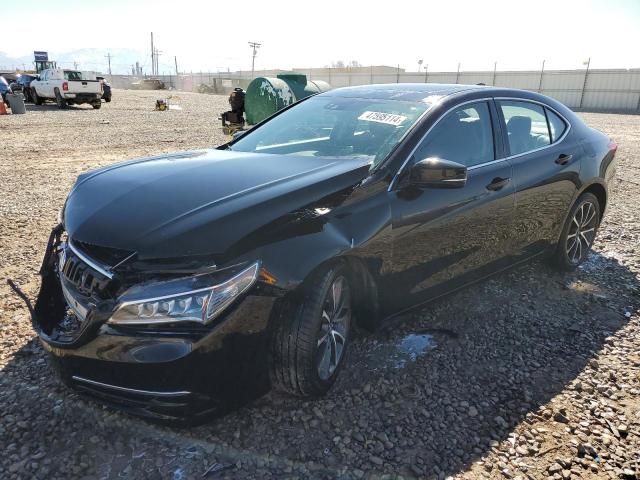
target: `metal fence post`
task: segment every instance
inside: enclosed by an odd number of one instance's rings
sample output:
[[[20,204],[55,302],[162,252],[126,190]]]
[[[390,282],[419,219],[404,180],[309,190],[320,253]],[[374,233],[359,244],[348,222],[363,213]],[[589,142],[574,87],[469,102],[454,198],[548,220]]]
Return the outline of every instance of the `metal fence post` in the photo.
[[[456,76],[456,82],[454,83],[458,84],[459,82],[460,65],[460,61],[458,64]]]
[[[496,84],[496,77],[497,65],[497,61],[495,61],[494,64],[493,74],[492,85],[495,86]]]
[[[543,60],[540,75],[538,88],[538,92],[540,93],[542,92],[543,74],[544,76],[545,61],[547,60]]]
[[[396,83],[399,83],[400,71],[400,65],[398,64],[397,68]]]
[[[426,64],[425,68],[425,72],[424,83],[428,83],[428,70],[429,64]]]
[[[587,84],[587,80],[589,71],[590,61],[590,57],[589,57],[586,68],[585,72],[583,85],[580,98],[579,108],[582,108],[583,106],[584,95]]]

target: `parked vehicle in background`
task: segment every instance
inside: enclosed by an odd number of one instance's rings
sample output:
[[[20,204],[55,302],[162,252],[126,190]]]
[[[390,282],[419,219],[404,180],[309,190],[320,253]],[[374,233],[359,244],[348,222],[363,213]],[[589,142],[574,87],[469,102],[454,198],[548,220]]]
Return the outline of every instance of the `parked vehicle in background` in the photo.
[[[9,84],[6,79],[2,76],[0,76],[0,93],[2,97],[2,101],[6,104],[6,94],[8,93],[12,93],[12,90]]]
[[[608,187],[614,176],[616,144],[554,99],[527,91],[466,85],[392,84],[343,88],[312,96],[287,108],[217,149],[173,153],[112,165],[81,175],[69,194],[59,224],[51,234],[41,272],[42,284],[34,309],[34,327],[69,385],[138,414],[168,420],[224,411],[246,393],[269,385],[304,398],[326,394],[340,372],[355,324],[374,329],[386,319],[534,256],[548,255],[559,269],[575,269],[587,258],[608,202]]]
[[[165,83],[158,79],[144,79],[140,81],[132,83],[132,89],[151,90],[158,90],[166,88]]]
[[[102,86],[101,82],[95,79],[89,79],[83,78],[82,72],[74,70],[52,69],[46,69],[39,73],[39,79],[32,81],[30,85],[33,102],[39,106],[46,100],[54,100],[59,108],[65,108],[69,105],[90,103],[95,110],[101,108]]]
[[[20,74],[15,81],[10,84],[14,92],[19,91],[17,90],[18,86],[20,92],[21,90],[26,101],[32,102],[31,90],[30,86],[33,80],[35,80],[39,77],[37,75],[25,74]]]
[[[103,91],[102,99],[104,99],[108,104],[111,100],[112,95],[110,83],[103,77],[101,76],[97,76],[96,79],[102,83],[102,87]]]

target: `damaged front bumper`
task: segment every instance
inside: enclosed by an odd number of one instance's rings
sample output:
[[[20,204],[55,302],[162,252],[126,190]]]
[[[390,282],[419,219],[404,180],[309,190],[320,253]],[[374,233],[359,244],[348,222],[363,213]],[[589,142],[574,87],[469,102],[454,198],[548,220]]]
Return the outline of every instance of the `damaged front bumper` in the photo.
[[[134,414],[165,421],[195,421],[221,414],[265,393],[269,386],[267,364],[268,325],[277,297],[249,293],[231,306],[212,325],[114,325],[107,322],[117,307],[118,278],[74,252],[61,239],[62,227],[56,227],[52,233],[41,270],[42,285],[32,312],[33,325],[44,347],[52,356],[53,362],[65,383],[106,403]]]

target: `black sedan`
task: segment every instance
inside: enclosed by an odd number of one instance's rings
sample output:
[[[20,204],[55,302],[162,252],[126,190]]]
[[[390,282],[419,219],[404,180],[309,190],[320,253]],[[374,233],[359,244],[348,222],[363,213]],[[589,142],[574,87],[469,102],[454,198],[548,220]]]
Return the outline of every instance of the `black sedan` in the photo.
[[[615,171],[616,143],[587,125],[559,102],[532,92],[477,86],[418,84],[396,84],[342,88],[308,98],[287,108],[227,144],[214,149],[183,152],[124,162],[81,175],[67,198],[60,225],[53,229],[42,268],[42,285],[33,313],[34,327],[68,384],[134,413],[164,420],[197,419],[222,412],[272,387],[303,397],[321,396],[335,383],[356,324],[373,330],[393,316],[522,261],[545,254],[561,269],[571,270],[586,260],[608,203],[608,186]]]
[[[10,84],[12,89],[14,93],[19,91],[23,93],[25,100],[30,102],[33,101],[31,94],[30,85],[32,81],[38,78],[36,75],[22,74],[17,77],[15,81]]]
[[[101,82],[103,92],[102,97],[107,103],[111,102],[112,96],[112,92],[110,83],[103,77],[101,76],[97,76],[96,79]]]

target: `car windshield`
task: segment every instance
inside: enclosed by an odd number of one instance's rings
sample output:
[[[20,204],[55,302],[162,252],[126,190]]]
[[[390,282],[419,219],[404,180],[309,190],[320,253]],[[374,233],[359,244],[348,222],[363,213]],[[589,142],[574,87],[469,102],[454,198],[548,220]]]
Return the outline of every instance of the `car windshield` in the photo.
[[[280,114],[255,130],[246,133],[229,148],[233,151],[306,156],[349,158],[366,158],[374,167],[384,160],[421,115],[430,108],[430,103],[408,102],[389,100],[335,97],[323,95],[311,98]]]

